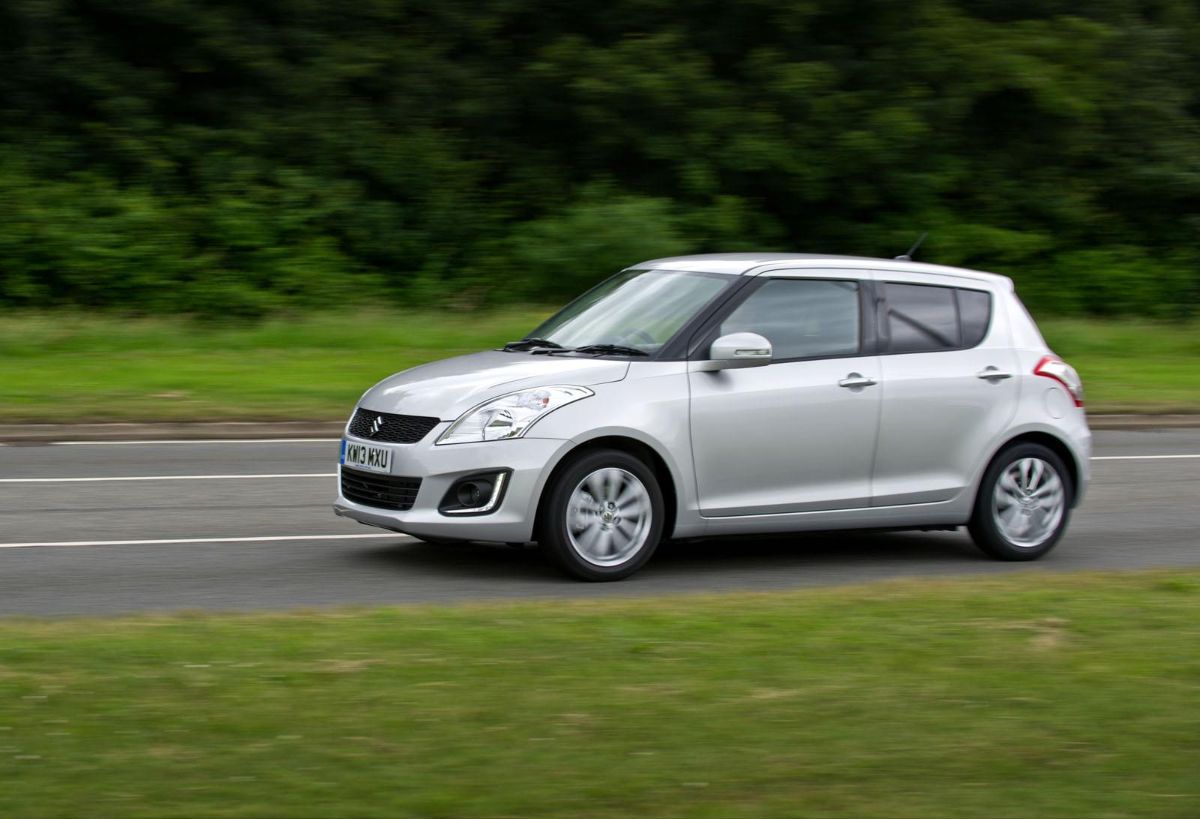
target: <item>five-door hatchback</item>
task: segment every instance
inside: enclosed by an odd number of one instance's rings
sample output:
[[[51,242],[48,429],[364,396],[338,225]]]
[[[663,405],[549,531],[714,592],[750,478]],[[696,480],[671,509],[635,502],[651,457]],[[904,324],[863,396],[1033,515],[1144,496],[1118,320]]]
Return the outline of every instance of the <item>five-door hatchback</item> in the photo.
[[[387,378],[364,393],[350,418],[342,446],[337,514],[428,541],[536,542],[567,571],[586,580],[618,580],[643,566],[663,538],[868,528],[967,528],[978,547],[996,559],[1032,560],[1051,550],[1087,486],[1090,440],[1078,375],[1050,351],[1005,276],[906,261],[811,255],[721,254],[652,260],[627,269],[584,293],[524,338],[497,349],[419,366]]]

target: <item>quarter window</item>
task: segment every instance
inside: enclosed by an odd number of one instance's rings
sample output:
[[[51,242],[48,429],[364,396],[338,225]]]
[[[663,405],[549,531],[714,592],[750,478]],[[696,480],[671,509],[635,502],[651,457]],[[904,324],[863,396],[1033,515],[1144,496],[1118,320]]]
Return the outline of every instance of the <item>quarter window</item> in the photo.
[[[856,355],[860,348],[860,316],[858,283],[850,281],[807,279],[772,279],[756,290],[724,320],[719,331],[720,335],[738,332],[756,332],[770,340],[775,360]]]
[[[979,345],[983,340],[989,327],[991,316],[991,299],[989,293],[982,291],[959,289],[957,293],[962,330],[962,344],[964,348],[970,348]]]

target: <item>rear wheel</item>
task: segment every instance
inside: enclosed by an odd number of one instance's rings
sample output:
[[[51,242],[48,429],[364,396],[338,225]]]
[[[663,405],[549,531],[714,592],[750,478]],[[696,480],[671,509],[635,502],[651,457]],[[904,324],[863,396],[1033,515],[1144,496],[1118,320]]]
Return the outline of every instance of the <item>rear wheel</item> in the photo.
[[[633,574],[651,557],[662,535],[665,509],[661,490],[651,469],[638,458],[618,450],[598,450],[579,456],[557,475],[544,504],[540,530],[541,546],[564,569],[578,578],[595,581],[618,580]]]
[[[1037,559],[1051,550],[1065,531],[1069,519],[1073,488],[1068,471],[1058,455],[1041,444],[1028,443],[1017,445],[999,454],[986,471],[977,496],[973,516],[968,528],[976,545],[988,555],[998,559],[1020,561]]]

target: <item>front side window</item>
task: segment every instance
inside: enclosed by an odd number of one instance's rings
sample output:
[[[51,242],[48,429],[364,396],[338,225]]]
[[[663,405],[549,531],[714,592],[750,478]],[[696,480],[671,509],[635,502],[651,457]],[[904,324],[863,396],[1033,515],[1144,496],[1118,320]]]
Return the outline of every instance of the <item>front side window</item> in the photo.
[[[763,336],[771,342],[775,360],[853,355],[860,351],[860,315],[858,285],[851,281],[808,279],[772,279],[757,289],[724,320],[719,331],[720,335],[738,332],[752,332]]]
[[[736,277],[718,274],[652,270],[632,270],[616,275],[569,304],[531,333],[532,337],[549,340],[562,347],[571,349],[596,345],[618,345],[635,348],[647,354],[654,354],[688,322],[735,281]]]

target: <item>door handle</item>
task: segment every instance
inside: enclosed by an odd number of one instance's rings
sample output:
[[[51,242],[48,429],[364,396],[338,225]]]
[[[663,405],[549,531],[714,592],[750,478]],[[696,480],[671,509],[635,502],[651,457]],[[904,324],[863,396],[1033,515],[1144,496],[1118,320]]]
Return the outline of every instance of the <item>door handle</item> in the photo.
[[[846,377],[838,381],[838,386],[845,388],[860,388],[875,385],[876,380],[861,375],[860,373],[852,372]]]
[[[982,379],[991,381],[992,380],[998,381],[1013,377],[1013,373],[1000,371],[997,367],[989,365],[980,372],[976,373],[976,377]]]

